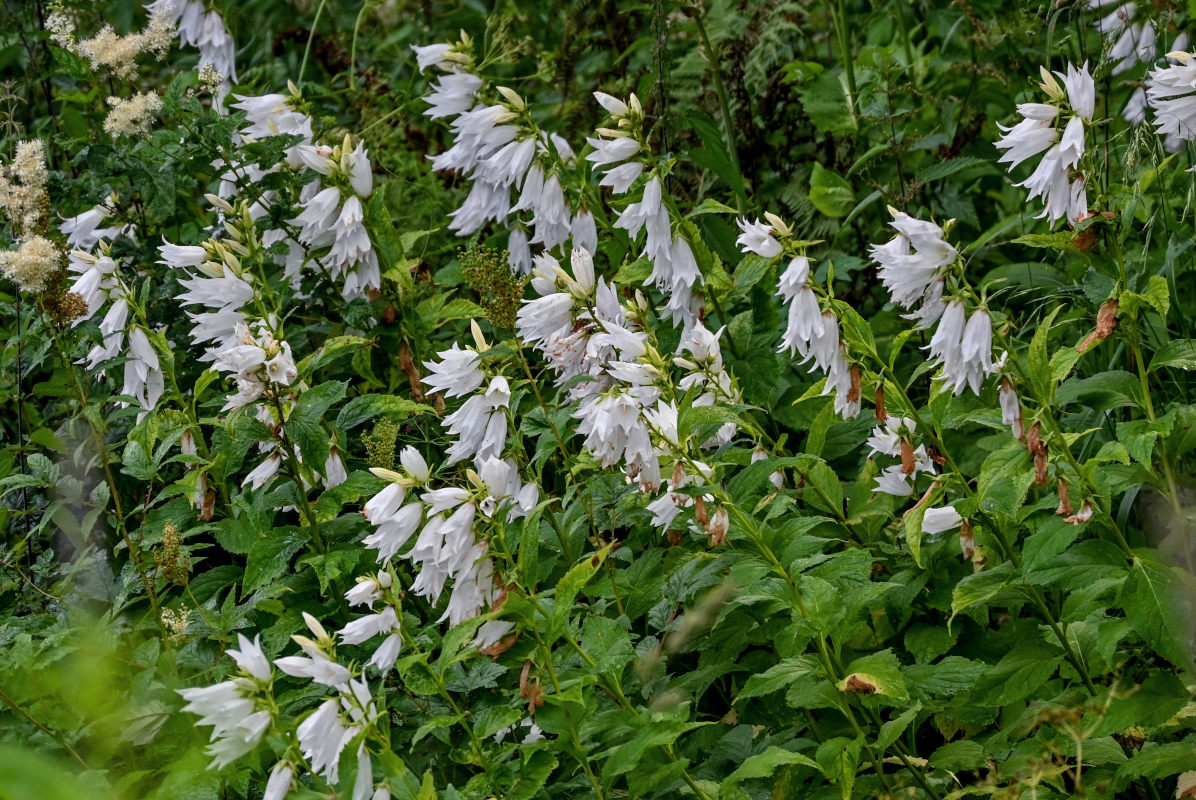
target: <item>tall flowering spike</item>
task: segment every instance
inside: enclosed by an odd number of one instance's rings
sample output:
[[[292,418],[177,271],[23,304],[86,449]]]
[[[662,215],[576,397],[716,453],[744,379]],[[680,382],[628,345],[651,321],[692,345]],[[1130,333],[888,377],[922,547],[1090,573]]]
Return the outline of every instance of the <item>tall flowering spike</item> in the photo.
[[[1048,217],[1052,223],[1064,217],[1073,224],[1088,211],[1084,175],[1074,173],[1085,152],[1085,123],[1091,123],[1095,108],[1095,84],[1086,63],[1080,67],[1069,64],[1065,73],[1056,73],[1063,81],[1062,86],[1044,68],[1042,86],[1052,103],[1023,103],[1016,108],[1023,119],[1011,127],[999,125],[1003,134],[994,145],[1005,152],[998,163],[1008,163],[1011,171],[1025,161],[1041,153],[1042,157],[1032,174],[1017,186],[1029,189],[1028,199],[1043,198],[1045,206],[1042,216]]]

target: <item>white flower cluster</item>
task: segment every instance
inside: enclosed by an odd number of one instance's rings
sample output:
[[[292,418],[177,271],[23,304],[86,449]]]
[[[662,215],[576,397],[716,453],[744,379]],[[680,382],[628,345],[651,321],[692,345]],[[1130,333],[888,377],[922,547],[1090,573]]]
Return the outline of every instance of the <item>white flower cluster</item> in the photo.
[[[947,300],[943,298],[947,269],[957,258],[957,250],[946,241],[943,228],[890,208],[894,218],[890,224],[899,234],[887,243],[872,246],[869,253],[878,266],[878,275],[895,302],[912,312],[905,317],[915,321],[917,329],[925,329],[939,323],[928,347],[932,358],[942,367],[941,375],[946,387],[958,395],[967,387],[978,395],[984,379],[998,369],[992,358],[992,323],[987,310],[979,307],[968,318],[964,301],[958,298]]]
[[[1159,66],[1150,72],[1146,90],[1147,99],[1155,114],[1154,124],[1159,134],[1175,141],[1167,149],[1177,150],[1182,142],[1196,139],[1196,53],[1178,51],[1179,42],[1176,51],[1168,54],[1172,62],[1170,66]]]
[[[869,250],[872,260],[878,264],[878,277],[896,303],[913,312],[904,316],[915,321],[917,329],[927,329],[943,315],[946,305],[942,298],[947,268],[957,259],[957,250],[946,241],[943,229],[934,223],[916,219],[905,213],[890,209],[894,219],[890,224],[899,234],[885,244],[873,245]]]
[[[219,352],[212,365],[217,371],[230,373],[236,380],[238,389],[237,393],[229,397],[223,410],[239,408],[261,399],[272,383],[287,388],[294,382],[298,374],[289,342],[276,340],[272,332],[265,323],[259,323],[255,335],[245,323],[237,323],[235,330],[235,344]]]
[[[1076,171],[1086,151],[1086,123],[1091,125],[1095,109],[1095,83],[1085,63],[1080,69],[1068,63],[1066,73],[1051,73],[1043,67],[1041,88],[1048,96],[1050,103],[1022,103],[1016,109],[1023,119],[1012,127],[998,126],[1005,133],[994,145],[1005,152],[997,162],[1009,164],[1010,170],[1040,153],[1044,153],[1033,173],[1020,186],[1030,189],[1028,199],[1043,197],[1046,206],[1041,216],[1048,217],[1052,223],[1064,217],[1073,224],[1088,214],[1085,175]],[[1066,119],[1061,136],[1058,123]],[[1062,88],[1055,79],[1056,75],[1063,80]]]
[[[242,141],[251,142],[274,136],[298,136],[300,141],[287,148],[284,162],[264,169],[252,164],[231,165],[222,177],[220,196],[230,199],[240,186],[257,184],[267,174],[282,168],[313,170],[322,177],[305,185],[298,199],[300,213],[288,223],[296,227],[294,239],[287,230],[270,230],[261,237],[264,247],[283,241],[289,249],[282,261],[295,286],[298,282],[302,268],[312,260],[331,278],[343,279],[341,294],[347,301],[380,289],[381,281],[378,259],[364,222],[364,202],[373,192],[372,164],[362,141],[354,142],[348,135],[336,146],[314,144],[312,119],[293,107],[300,93],[292,84],[289,95],[235,96],[231,106],[246,113],[247,125],[238,132]],[[250,211],[252,220],[266,216],[270,205],[278,199],[274,190],[256,195]],[[312,254],[329,247],[328,255],[317,258]]]
[[[717,336],[695,321],[681,341],[681,352],[672,362],[688,372],[675,386],[667,373],[667,365],[635,321],[642,312],[621,306],[616,285],[595,276],[592,255],[579,248],[572,255],[573,276],[549,256],[539,256],[531,285],[542,297],[525,302],[517,317],[517,330],[522,340],[540,352],[557,375],[558,385],[569,381],[568,402],[576,403],[577,433],[583,435],[586,449],[606,469],[621,464],[628,479],[649,495],[662,488],[662,470],[674,459],[673,476],[667,491],[648,505],[658,525],[666,528],[691,498],[677,491],[689,481],[685,467],[694,463],[688,441],[682,441],[678,431],[678,406],[668,394],[700,389],[692,404],[697,407],[739,402],[739,393],[723,363]],[[733,423],[725,423],[701,446],[714,447],[730,442],[737,430]],[[712,535],[726,534],[726,511],[702,522]]]
[[[834,408],[844,419],[852,419],[860,413],[860,382],[859,367],[848,360],[846,346],[841,342],[839,321],[832,308],[823,309],[810,272],[810,260],[801,251],[792,257],[778,282],[778,292],[786,308],[787,322],[780,349],[800,356],[802,364],[812,362],[811,371],[817,370],[827,374],[822,393],[835,392]],[[777,235],[786,240],[792,235],[789,227],[776,215],[765,213],[767,222],[742,220],[737,221],[742,232],[736,241],[745,252],[771,259],[782,255],[786,248]],[[797,245],[797,250],[804,250],[804,245]]]
[[[484,81],[473,72],[467,36],[458,45],[438,44],[414,48],[420,69],[437,68],[443,72],[424,99],[431,105],[424,113],[430,117],[452,119],[454,145],[431,159],[435,170],[451,170],[473,179],[472,189],[463,206],[453,213],[452,229],[462,236],[474,233],[490,220],[511,227],[508,245],[511,266],[526,274],[533,266],[532,244],[550,252],[571,239],[573,247],[596,253],[597,234],[594,216],[579,197],[574,214],[560,178],[575,156],[570,145],[558,135],[541,131],[527,116],[525,100],[507,87],[495,88],[503,100],[489,104],[480,99]],[[694,292],[702,277],[690,242],[681,234],[674,235],[660,175],[654,173],[643,183],[642,193],[618,211],[615,227],[626,230],[634,241],[646,229],[643,254],[654,264],[647,283],[660,289],[666,296],[664,313],[687,329],[697,318]],[[626,102],[599,91],[594,96],[610,116],[610,127],[602,127],[587,141],[593,150],[585,156],[595,169],[605,171],[598,185],[610,187],[615,195],[627,194],[644,174],[643,109],[634,94]],[[519,212],[530,212],[531,239],[517,220]],[[518,191],[518,201],[511,205],[511,190]]]
[[[1107,57],[1113,63],[1112,74],[1117,75],[1129,70],[1139,63],[1153,61],[1156,49],[1156,31],[1152,21],[1134,21],[1138,11],[1137,3],[1120,0],[1087,0],[1087,9],[1102,12],[1111,5],[1113,9],[1092,24],[1102,33],[1109,46]]]
[[[342,297],[347,300],[365,296],[381,287],[378,259],[365,225],[363,200],[369,197],[373,189],[372,167],[362,141],[353,146],[351,138],[347,134],[342,144],[335,147],[302,143],[295,147],[295,152],[304,165],[323,176],[339,178],[340,188],[334,185],[322,188],[322,181],[315,181],[304,187],[300,214],[289,222],[299,227],[298,242],[313,249],[330,247],[328,258],[334,276],[343,277]]]
[[[213,767],[219,769],[252,751],[262,739],[271,725],[272,719],[268,704],[262,701],[262,695],[272,684],[272,669],[260,646],[260,636],[251,642],[243,634],[238,634],[239,650],[227,650],[242,672],[238,677],[207,687],[180,690],[179,694],[189,703],[182,710],[200,715],[199,725],[213,726],[212,739],[208,752],[213,758]]]
[[[302,614],[316,640],[301,636],[293,637],[305,655],[278,658],[273,663],[281,672],[333,689],[337,695],[326,699],[296,727],[293,747],[275,764],[265,786],[264,800],[283,800],[290,791],[300,770],[304,768],[334,786],[338,780],[341,752],[353,741],[360,740],[357,752],[357,772],[350,798],[354,800],[389,800],[390,794],[384,783],[375,785],[372,758],[367,745],[367,735],[381,716],[366,679],[340,664],[336,657],[336,641],[314,617]],[[226,651],[240,669],[238,677],[207,687],[180,690],[180,695],[189,702],[182,710],[202,716],[198,724],[214,727],[208,753],[213,757],[212,768],[220,769],[254,750],[277,722],[273,695],[273,669],[260,646],[260,636],[251,641],[238,633],[239,649]],[[352,635],[341,631],[341,644],[351,644]]]
[[[472,235],[490,220],[507,225],[507,217],[521,211],[530,213],[531,240],[521,226],[512,230],[508,247],[512,266],[525,273],[531,268],[530,245],[538,244],[547,250],[563,244],[572,234],[578,241],[596,238],[592,217],[586,211],[573,216],[565,197],[560,178],[561,170],[570,164],[575,156],[567,141],[558,135],[541,133],[526,116],[526,102],[510,88],[496,87],[502,101],[488,103],[479,98],[484,82],[472,70],[468,36],[463,34],[461,43],[454,45],[444,43],[414,47],[420,71],[435,67],[442,72],[425,98],[430,107],[423,114],[434,119],[450,119],[455,141],[450,148],[430,160],[437,171],[453,171],[472,180],[471,190],[462,206],[449,215],[454,218],[448,227],[460,236]],[[511,190],[519,191],[518,203],[511,205]]]
[[[62,219],[59,225],[60,232],[67,237],[67,245],[76,250],[91,252],[103,240],[110,240],[122,235],[131,236],[133,232],[133,225],[100,227],[111,214],[110,208],[102,203],[75,216]]]
[[[659,289],[666,297],[664,312],[687,333],[698,318],[694,291],[703,279],[690,243],[680,232],[674,235],[660,175],[651,173],[644,185],[639,200],[627,203],[619,214],[614,227],[626,230],[634,243],[642,229],[646,231],[643,255],[652,262],[654,268],[646,283]],[[626,103],[600,91],[594,96],[610,115],[615,127],[598,128],[598,137],[586,138],[593,151],[585,157],[597,168],[606,169],[600,185],[609,186],[615,194],[626,194],[644,172],[645,163],[634,157],[650,158],[641,138],[644,113],[634,93]]]
[[[500,374],[489,378],[477,363],[480,355],[486,348],[479,329],[474,328],[479,350],[463,349],[456,343],[448,350],[439,353],[441,362],[424,362],[430,372],[422,381],[433,391],[441,391],[450,398],[470,395],[458,410],[444,417],[443,425],[455,440],[446,453],[449,465],[472,457],[480,461],[488,458],[501,456],[506,444],[508,425],[507,414],[511,397],[510,387],[506,378]],[[473,394],[483,383],[487,384],[484,392]]]
[[[155,0],[146,6],[147,11],[153,15],[161,15],[173,21],[176,26],[180,45],[187,47],[196,47],[199,51],[198,69],[210,66],[224,79],[225,93],[230,83],[236,81],[236,44],[217,10],[208,10],[203,0]]]
[[[363,541],[367,548],[376,551],[378,561],[387,566],[396,555],[411,562],[417,573],[410,591],[437,606],[449,580],[453,581],[451,593],[442,618],[455,625],[486,612],[500,597],[487,540],[478,534],[490,520],[512,521],[529,514],[539,500],[539,488],[533,483],[523,484],[514,462],[493,457],[476,459],[477,470],[467,470],[468,485],[431,488],[429,467],[417,450],[407,446],[400,455],[403,473],[379,469],[371,470],[390,483],[366,503],[363,513],[377,530]],[[392,637],[399,623],[384,611],[350,624],[341,634],[351,631],[359,642],[382,633]],[[494,644],[512,629],[511,622],[491,621],[480,627],[475,644],[483,649]],[[378,649],[373,663],[385,672],[397,656],[398,640]],[[359,585],[350,591],[350,601],[363,601],[376,595],[375,587]],[[414,545],[401,556],[400,552],[414,535]]]
[[[120,277],[117,263],[106,253],[99,256],[76,250],[69,257],[67,269],[78,275],[70,290],[81,297],[86,306],[86,315],[77,319],[75,324],[94,317],[107,304],[108,309],[98,326],[104,340],[93,347],[81,363],[103,375],[100,365],[123,354],[128,359],[124,365],[124,378],[121,394],[133,397],[144,411],[153,410],[164,391],[164,379],[158,355],[150,342],[142,321],[129,318],[131,305],[136,295]]]

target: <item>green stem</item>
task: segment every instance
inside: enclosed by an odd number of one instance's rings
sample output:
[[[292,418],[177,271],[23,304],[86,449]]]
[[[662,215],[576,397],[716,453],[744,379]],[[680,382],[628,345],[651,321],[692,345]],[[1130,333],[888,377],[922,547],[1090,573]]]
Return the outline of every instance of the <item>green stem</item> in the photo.
[[[846,26],[846,17],[844,0],[837,0],[836,5],[828,5],[836,31],[839,48],[847,82],[848,106],[849,111],[854,121],[857,92],[855,73]]]
[[[710,68],[722,119],[725,144],[734,172],[739,179],[739,185],[733,187],[735,191],[738,211],[742,214],[747,214],[747,199],[743,184],[743,178],[733,129],[729,103],[717,55],[708,36],[699,11],[693,18]]]
[[[309,57],[316,30],[327,0],[321,0],[311,27],[298,74],[296,82],[299,85],[302,81],[305,70]]]

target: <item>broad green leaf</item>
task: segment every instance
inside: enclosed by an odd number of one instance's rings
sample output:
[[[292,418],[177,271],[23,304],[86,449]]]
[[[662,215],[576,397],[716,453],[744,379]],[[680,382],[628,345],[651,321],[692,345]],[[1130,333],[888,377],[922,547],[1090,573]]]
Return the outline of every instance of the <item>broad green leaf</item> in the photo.
[[[822,770],[817,762],[805,755],[775,746],[770,746],[763,752],[748,758],[725,779],[729,782],[737,783],[744,780],[771,777],[778,767],[797,764]]]
[[[823,742],[816,752],[816,760],[828,780],[839,785],[843,800],[848,800],[852,797],[856,775],[859,765],[859,756],[864,743],[862,737],[851,739],[844,737],[836,737]]]
[[[348,401],[338,414],[335,427],[341,431],[350,430],[376,416],[383,415],[389,418],[396,419],[427,413],[434,412],[432,407],[401,397],[390,395],[367,394],[355,397]]]
[[[819,675],[818,661],[811,655],[803,655],[783,660],[761,673],[753,675],[746,681],[743,688],[736,696],[736,702],[749,698],[762,696],[787,687],[795,681],[812,679],[811,676]]]
[[[845,179],[825,168],[819,163],[815,161],[810,181],[809,199],[816,209],[826,216],[836,218],[845,216],[851,209],[855,202],[855,197],[851,186]]]
[[[1120,594],[1120,603],[1135,631],[1159,654],[1179,667],[1190,668],[1193,662],[1189,632],[1190,617],[1183,611],[1190,607],[1169,568],[1153,559],[1137,555]]]
[[[1168,341],[1156,351],[1150,363],[1149,371],[1154,371],[1163,367],[1170,367],[1179,369],[1188,370],[1196,368],[1196,340],[1190,339],[1173,339]]]
[[[1005,706],[1024,700],[1035,692],[1053,675],[1063,656],[1059,649],[1037,641],[1025,641],[1018,644],[996,664],[988,668],[977,682],[969,696],[970,701],[980,706]]]
[[[837,683],[840,691],[865,694],[879,694],[898,700],[909,700],[909,695],[901,671],[901,665],[890,648],[882,651],[859,657],[850,663],[845,669],[845,677]]]
[[[304,464],[321,472],[329,453],[330,445],[328,436],[322,425],[323,416],[326,410],[344,397],[347,386],[346,381],[331,381],[311,388],[301,394],[284,425],[286,435],[298,445]]]

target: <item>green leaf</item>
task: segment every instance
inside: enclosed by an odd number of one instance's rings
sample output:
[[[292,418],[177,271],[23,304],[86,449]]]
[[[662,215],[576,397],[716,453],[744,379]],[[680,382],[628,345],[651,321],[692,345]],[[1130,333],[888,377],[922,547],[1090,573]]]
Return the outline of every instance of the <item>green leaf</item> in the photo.
[[[1052,516],[1043,520],[1036,531],[1027,538],[1023,548],[1023,566],[1027,574],[1046,566],[1054,559],[1065,551],[1076,539],[1080,530],[1079,526],[1066,522],[1062,517]]]
[[[301,549],[308,540],[308,533],[293,528],[283,533],[284,529],[276,529],[260,537],[252,546],[249,552],[242,584],[244,593],[250,593],[280,576],[287,570],[291,557]]]
[[[976,573],[966,577],[955,586],[952,597],[952,611],[951,620],[960,613],[986,602],[994,597],[1000,592],[1015,578],[1012,562],[1004,562],[995,568]]]
[[[736,697],[736,701],[762,696],[787,687],[795,681],[808,679],[812,676],[818,674],[818,662],[811,654],[785,659],[761,673],[750,676]]]
[[[989,159],[971,156],[963,156],[935,162],[919,169],[914,178],[921,183],[925,183],[945,178],[964,170],[976,167],[982,167],[991,168],[993,162]]]
[[[827,70],[820,74],[800,90],[801,101],[812,124],[822,132],[836,134],[847,134],[856,130],[856,121],[849,107],[844,80],[841,72]]]
[[[335,427],[341,431],[347,431],[360,425],[376,416],[383,415],[391,419],[401,419],[416,415],[435,412],[432,407],[401,397],[390,395],[367,394],[352,398],[341,410],[336,419]]]
[[[629,633],[614,620],[604,617],[590,616],[585,619],[580,643],[583,649],[595,661],[594,670],[601,673],[619,670],[636,658]]]
[[[922,528],[927,504],[921,504],[905,514],[903,524],[903,530],[907,546],[919,569],[923,567],[920,556],[921,552]]]
[[[946,744],[935,751],[930,757],[930,763],[939,768],[951,771],[959,771],[981,767],[986,764],[986,756],[983,745],[973,740],[964,739]]]
[[[570,569],[557,585],[553,599],[553,606],[550,617],[550,635],[555,637],[562,631],[572,611],[574,602],[578,593],[594,576],[610,552],[610,546],[606,545],[592,555],[584,558]]]
[[[976,498],[981,509],[1014,517],[1023,503],[1034,478],[1034,470],[1032,460],[1026,447],[1020,442],[1011,438],[1007,444],[989,455],[982,464],[977,482]]]
[[[1149,367],[1149,371],[1154,371],[1163,367],[1170,367],[1179,369],[1188,370],[1196,368],[1196,340],[1190,339],[1173,339],[1168,341],[1156,351]]]
[[[675,743],[684,733],[715,723],[705,722],[688,722],[667,718],[658,718],[647,721],[631,740],[619,746],[605,763],[604,774],[612,778],[629,772],[637,766],[646,751],[652,748]]]
[[[530,800],[537,795],[545,784],[553,771],[558,765],[558,759],[547,749],[534,752],[520,768],[520,774],[503,797],[509,800]]]
[[[1164,672],[1153,673],[1140,685],[1120,685],[1109,690],[1108,700],[1090,712],[1088,716],[1096,721],[1090,736],[1094,738],[1114,734],[1135,726],[1150,728],[1165,724],[1189,703],[1189,693],[1181,680],[1173,674]]]
[[[768,259],[755,254],[747,254],[735,269],[732,276],[734,285],[739,292],[746,293],[761,280],[771,267],[772,259]]]
[[[147,481],[154,476],[157,470],[157,465],[146,452],[144,447],[137,440],[129,440],[123,452],[123,464],[121,472],[142,481]]]
[[[1138,754],[1120,766],[1117,771],[1118,778],[1130,779],[1140,777],[1158,780],[1191,770],[1196,762],[1196,737],[1189,737],[1183,741],[1163,744],[1147,743]]]
[[[1140,310],[1146,307],[1153,308],[1161,317],[1166,318],[1170,303],[1170,293],[1166,278],[1160,275],[1150,275],[1146,291],[1142,293],[1128,292],[1123,292],[1119,298],[1118,314],[1132,318],[1136,317]]]
[[[920,703],[916,705],[895,718],[890,720],[882,725],[874,746],[877,751],[883,752],[895,742],[914,720],[921,709]]]
[[[1035,248],[1060,250],[1078,254],[1082,252],[1074,243],[1077,232],[1070,230],[1046,234],[1027,234],[1011,240],[1013,244],[1020,244]]]
[[[799,593],[809,617],[808,622],[814,632],[823,635],[828,635],[847,614],[843,599],[838,590],[828,581],[813,575],[804,575],[799,584]]]
[[[810,181],[809,199],[816,209],[825,215],[834,218],[844,217],[855,203],[855,196],[850,184],[842,177],[826,169],[819,163],[815,161]]]
[[[769,747],[763,752],[748,758],[725,779],[729,782],[738,783],[744,780],[771,777],[778,767],[797,764],[821,770],[819,764],[811,758],[800,753],[790,751],[774,745]]]
[[[379,261],[380,271],[395,279],[399,285],[399,296],[405,298],[410,297],[414,291],[414,284],[407,261],[404,256],[404,247],[393,225],[391,215],[385,200],[385,192],[379,188],[370,197],[365,207],[366,228],[370,232]]]
[[[356,336],[337,336],[329,339],[314,353],[301,360],[297,366],[300,376],[306,380],[317,370],[333,362],[336,358],[346,355],[350,355],[360,348],[372,346],[372,341]]]
[[[1136,555],[1120,596],[1120,603],[1134,629],[1153,650],[1177,666],[1190,669],[1193,661],[1189,638],[1186,634],[1189,617],[1184,612],[1188,605],[1185,596],[1168,567],[1157,561]]]
[[[734,208],[719,201],[712,198],[706,198],[691,211],[686,216],[687,219],[699,216],[705,214],[726,214],[737,215],[739,212]]]
[[[1035,390],[1036,394],[1042,397],[1050,397],[1052,373],[1047,353],[1047,347],[1052,324],[1063,307],[1058,305],[1038,326],[1027,352],[1028,372],[1028,378]]]
[[[901,666],[891,648],[857,658],[845,668],[846,677],[837,684],[840,691],[882,695],[899,700],[909,700],[909,695],[901,671]]]
[[[902,671],[912,696],[928,704],[970,690],[986,668],[985,664],[960,656],[947,656],[933,664],[917,664],[903,667]]]
[[[864,741],[862,737],[851,739],[844,737],[836,737],[823,742],[816,752],[816,759],[824,774],[831,782],[840,785],[842,800],[849,800],[852,796],[856,774],[859,764],[859,757]]]
[[[977,682],[970,695],[971,702],[981,706],[1005,706],[1024,700],[1040,688],[1051,676],[1064,657],[1058,649],[1037,641],[1026,641],[1018,644],[996,664],[989,668]]]
[[[304,464],[313,469],[321,470],[329,454],[330,446],[329,438],[322,425],[323,415],[329,407],[342,399],[345,395],[348,383],[344,381],[332,381],[314,387],[301,394],[284,425],[286,435],[298,445]]]

